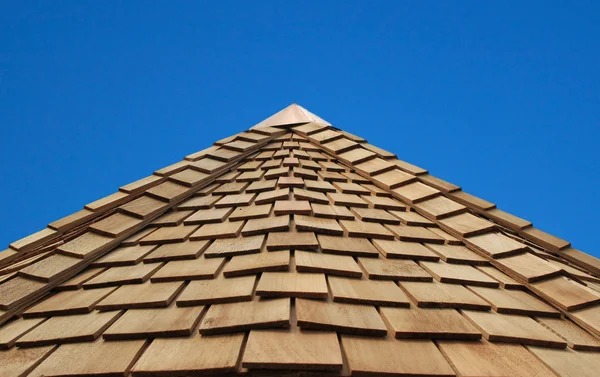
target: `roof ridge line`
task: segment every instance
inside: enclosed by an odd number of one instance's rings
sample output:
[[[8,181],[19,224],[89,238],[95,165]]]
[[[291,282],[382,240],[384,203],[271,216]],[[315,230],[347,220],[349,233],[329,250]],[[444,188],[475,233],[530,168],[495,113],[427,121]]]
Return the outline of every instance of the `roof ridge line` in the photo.
[[[16,305],[11,309],[7,309],[0,317],[0,325],[19,313],[43,299],[51,289],[71,279],[97,260],[119,246],[123,241],[132,236],[177,205],[189,198],[200,189],[214,183],[216,179],[225,174],[247,157],[255,153],[263,146],[277,138],[278,134],[274,134],[256,143],[256,147],[240,153],[240,154],[204,179],[201,183],[189,187],[188,193],[167,203],[164,209],[147,217],[134,227],[124,232],[103,246],[93,252],[93,256],[87,259],[81,257],[81,263],[70,270],[63,276],[47,283],[44,287],[29,294],[33,301],[31,302],[21,297],[25,304]],[[39,254],[45,252],[49,255],[38,260],[44,259],[56,253],[60,247],[88,233],[99,234],[90,229],[90,225],[96,223],[99,217],[104,218],[121,213],[116,206],[99,210],[99,214],[86,222],[64,232],[56,232],[57,237],[46,239],[36,244],[34,248],[21,252],[29,253],[52,245],[52,250],[44,251]],[[55,239],[76,228],[82,228],[82,232],[68,241],[62,243],[52,244]],[[128,195],[126,201],[118,201],[118,207],[144,196],[147,190],[157,185],[153,185],[134,195]],[[2,261],[8,263],[0,268],[7,268],[28,258],[14,260],[9,258]],[[182,170],[178,168],[168,173],[170,175]],[[20,276],[17,271],[9,280],[15,277]],[[184,160],[182,162],[192,163],[193,162]],[[159,182],[167,182],[168,178]],[[26,275],[21,278],[28,279]]]

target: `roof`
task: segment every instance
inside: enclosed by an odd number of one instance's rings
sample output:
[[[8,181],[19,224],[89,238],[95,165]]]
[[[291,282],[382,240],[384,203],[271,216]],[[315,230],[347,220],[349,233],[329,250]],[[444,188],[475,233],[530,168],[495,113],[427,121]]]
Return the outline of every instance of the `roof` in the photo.
[[[263,375],[286,374],[452,376],[596,376],[600,358],[600,260],[570,247],[570,243],[549,234],[444,180],[332,125],[294,104],[255,126],[218,142],[84,207],[81,211],[49,224],[47,228],[13,243],[0,256],[0,376],[98,376]]]

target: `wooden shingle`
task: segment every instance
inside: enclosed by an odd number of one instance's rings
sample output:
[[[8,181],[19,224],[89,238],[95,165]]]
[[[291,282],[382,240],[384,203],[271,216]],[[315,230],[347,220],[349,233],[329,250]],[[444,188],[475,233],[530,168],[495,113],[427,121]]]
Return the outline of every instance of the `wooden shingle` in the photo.
[[[499,313],[524,315],[544,317],[560,317],[560,312],[536,298],[528,293],[521,291],[479,287],[469,287],[472,291],[487,301],[492,305],[493,310]]]
[[[327,285],[324,274],[314,273],[286,272],[267,272],[262,274],[256,289],[256,295],[263,297],[297,297],[322,299],[327,297],[328,293]]]
[[[365,238],[349,237],[342,237],[322,235],[318,235],[318,241],[322,251],[325,253],[366,257],[379,257],[379,253],[371,243]]]
[[[238,255],[257,253],[259,253],[264,242],[265,237],[263,234],[254,236],[231,238],[217,239],[208,247],[204,253],[204,258],[224,257]]]
[[[393,260],[385,258],[360,258],[359,263],[364,270],[368,278],[372,280],[383,280],[406,281],[432,281],[433,277],[420,267],[418,264],[411,260]]]
[[[491,305],[461,285],[440,283],[435,280],[432,282],[399,282],[400,286],[404,289],[409,297],[416,303],[418,307],[427,308],[449,308],[462,309],[485,310],[491,310]]]
[[[368,376],[373,375],[408,376],[455,376],[453,370],[432,341],[428,340],[404,340],[371,338],[342,335],[342,345],[347,356],[348,366],[353,375],[363,375]]]
[[[328,276],[328,280],[331,290],[333,301],[337,302],[370,305],[408,307],[411,303],[406,295],[395,283],[388,281],[377,281],[362,279],[355,279],[342,277]]]
[[[244,334],[231,334],[215,336],[202,336],[194,333],[191,337],[155,339],[132,369],[132,377],[150,376],[159,374],[183,375],[212,373],[232,373],[236,371],[239,357],[244,339]]]
[[[158,308],[129,310],[104,332],[103,338],[107,340],[120,340],[143,339],[150,337],[157,338],[183,336],[189,336],[198,323],[205,308],[201,306],[186,308],[180,308],[172,305],[167,308]]]
[[[405,308],[393,308],[383,307],[381,311],[382,316],[391,327],[396,338],[462,340],[476,340],[481,339],[482,335],[474,326],[455,309],[440,309],[430,308],[426,309],[417,307]]]
[[[298,298],[296,301],[296,311],[298,326],[303,329],[308,329],[324,331],[336,331],[340,333],[373,336],[386,336],[387,330],[379,314],[374,306],[346,304],[304,299]]]
[[[531,318],[530,317],[504,314],[500,314],[493,312],[474,311],[466,310],[462,312],[478,329],[482,331],[483,336],[486,340],[512,343],[519,343],[531,345],[537,345],[545,347],[564,348],[568,345],[564,340]]]
[[[219,270],[225,262],[225,258],[216,258],[212,259],[204,258],[199,258],[194,260],[189,260],[173,261],[169,262],[151,277],[151,282],[156,283],[160,282],[181,281],[207,279],[213,279]]]
[[[243,277],[229,278],[227,279],[219,277],[217,279],[199,280],[190,282],[178,298],[176,304],[181,307],[233,302],[246,301],[251,300],[256,278],[255,276],[245,276]]]
[[[154,283],[147,282],[143,284],[131,285],[125,285],[120,287],[95,306],[99,310],[113,310],[162,307],[167,307],[174,299],[184,286],[184,282]],[[97,289],[88,291],[91,292],[97,291]]]
[[[102,312],[95,311],[85,314],[65,316],[56,316],[49,319],[19,339],[16,344],[20,347],[35,347],[48,345],[92,341],[99,337],[102,332],[110,326],[120,317],[121,313],[117,312]]]
[[[101,341],[61,345],[45,360],[38,367],[35,372],[40,376],[54,377],[63,376],[97,376],[124,375],[128,374],[131,367],[141,352],[146,341],[137,340],[135,341],[107,342]]]
[[[223,270],[224,277],[232,277],[246,275],[250,275],[263,272],[286,271],[289,269],[290,259],[290,255],[289,251],[285,250],[284,251],[272,252],[267,252],[265,251],[258,254],[244,255],[234,257],[226,264]]]
[[[340,346],[335,332],[320,332],[300,331],[294,327],[288,330],[251,330],[242,361],[242,366],[246,368],[307,370],[318,371],[340,370],[343,364]]]
[[[29,318],[89,313],[96,307],[98,302],[102,300],[113,292],[116,288],[103,288],[101,289],[69,291],[60,292],[55,295],[48,298],[27,310],[23,314],[24,318]]]
[[[288,327],[290,323],[290,299],[283,298],[273,299],[257,299],[245,302],[212,305],[203,319],[199,330],[201,334],[211,335],[214,334],[233,333],[257,329]]]
[[[296,250],[294,256],[295,258],[296,270],[302,272],[306,272],[325,273],[329,275],[356,277],[360,278],[363,275],[361,270],[352,257],[348,256],[335,255],[331,254],[326,254]]]

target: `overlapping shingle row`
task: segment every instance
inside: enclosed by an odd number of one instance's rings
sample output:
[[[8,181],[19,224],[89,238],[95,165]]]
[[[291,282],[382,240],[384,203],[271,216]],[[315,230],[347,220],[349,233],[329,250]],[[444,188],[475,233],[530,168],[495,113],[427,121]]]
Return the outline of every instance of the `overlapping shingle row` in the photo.
[[[302,112],[277,114],[280,128],[258,126],[249,131],[237,134],[135,183],[122,187],[119,192],[89,205],[80,213],[52,224],[50,229],[15,244],[5,260],[0,288],[0,376],[130,375],[139,376],[226,374],[273,374],[272,370],[338,375],[511,376],[594,376],[600,357],[600,280],[595,259],[570,250],[567,243],[536,231],[530,224],[498,210],[493,204],[472,196],[356,136],[340,131],[325,123],[302,122]]]

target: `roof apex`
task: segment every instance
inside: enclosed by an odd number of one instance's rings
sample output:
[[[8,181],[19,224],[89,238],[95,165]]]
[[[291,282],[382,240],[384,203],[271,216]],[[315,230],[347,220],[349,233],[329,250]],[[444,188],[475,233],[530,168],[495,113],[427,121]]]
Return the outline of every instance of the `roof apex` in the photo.
[[[268,127],[292,125],[312,122],[324,125],[331,126],[331,124],[318,116],[312,113],[303,107],[293,102],[292,104],[283,109],[264,120],[252,127],[252,129]]]

